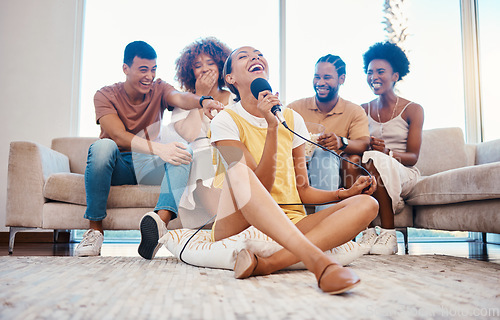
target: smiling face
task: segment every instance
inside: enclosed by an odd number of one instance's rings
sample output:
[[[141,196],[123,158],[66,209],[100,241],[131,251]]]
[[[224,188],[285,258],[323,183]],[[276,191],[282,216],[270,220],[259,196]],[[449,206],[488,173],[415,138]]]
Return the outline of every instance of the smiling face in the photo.
[[[260,51],[252,47],[241,47],[233,52],[231,56],[231,69],[230,73],[226,75],[226,82],[234,86],[240,93],[245,92],[250,92],[250,85],[253,80],[257,78],[261,78],[268,79],[268,63]]]
[[[216,74],[218,79],[219,77],[219,70],[217,65],[213,58],[206,54],[202,53],[194,60],[193,65],[193,71],[195,78],[196,79],[197,79],[203,74],[210,71],[214,71]]]
[[[135,56],[131,66],[124,64],[123,66],[123,70],[126,75],[126,87],[132,92],[126,92],[129,94],[147,94],[151,90],[154,79],[155,79],[157,66],[156,63],[156,59],[151,60],[149,59],[145,59]]]
[[[313,84],[316,95],[317,100],[321,102],[326,102],[334,100],[337,97],[340,85],[344,83],[345,75],[339,77],[335,66],[328,62],[320,62],[316,64],[315,72],[313,80]]]
[[[398,81],[399,77],[398,73],[393,71],[391,64],[387,60],[379,59],[373,59],[369,64],[367,70],[367,82],[372,90],[376,95],[380,95],[390,90],[393,90],[394,85]]]

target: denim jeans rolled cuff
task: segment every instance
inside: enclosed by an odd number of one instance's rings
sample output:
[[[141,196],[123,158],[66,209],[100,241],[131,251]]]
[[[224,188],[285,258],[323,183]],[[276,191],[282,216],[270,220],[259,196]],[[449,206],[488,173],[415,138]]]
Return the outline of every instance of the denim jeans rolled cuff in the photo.
[[[126,153],[121,153],[113,140],[109,139],[101,139],[90,145],[88,153],[87,164],[84,175],[85,181],[86,200],[87,206],[84,218],[93,221],[100,221],[107,217],[106,211],[108,196],[112,185],[136,184],[135,175],[130,152]]]
[[[168,163],[164,164],[165,171],[161,185],[160,195],[156,206],[154,210],[156,212],[160,210],[168,210],[172,213],[171,221],[177,217],[179,203],[183,193],[187,186],[192,163],[187,164],[175,165]],[[192,150],[189,146],[186,150],[192,155],[194,154]]]
[[[177,207],[163,206],[158,206],[158,205],[154,208],[154,212],[157,213],[161,210],[166,210],[171,212],[172,214],[170,220],[173,220],[178,217],[178,209]]]
[[[92,216],[88,214],[87,215],[87,210],[84,215],[84,219],[86,219],[90,221],[100,221],[104,220],[107,216],[106,212],[103,216],[97,216],[97,217],[92,215]]]

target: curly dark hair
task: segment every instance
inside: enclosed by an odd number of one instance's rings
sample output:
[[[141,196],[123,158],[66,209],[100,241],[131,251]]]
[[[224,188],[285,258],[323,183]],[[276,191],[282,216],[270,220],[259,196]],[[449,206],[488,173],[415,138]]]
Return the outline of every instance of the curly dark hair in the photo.
[[[375,59],[380,59],[388,61],[394,71],[398,73],[399,77],[398,81],[408,74],[410,70],[409,69],[410,63],[406,55],[401,48],[395,44],[388,42],[379,42],[371,46],[368,51],[363,54],[364,68],[364,72],[367,73],[368,66],[371,61]]]
[[[195,83],[196,81],[193,70],[193,64],[195,59],[201,54],[205,54],[211,56],[214,60],[218,67],[219,72],[218,87],[222,89],[225,85],[225,82],[223,78],[223,69],[224,63],[231,51],[227,45],[214,37],[208,37],[206,38],[198,39],[184,48],[181,52],[181,54],[176,61],[176,73],[175,78],[180,84],[182,89],[192,92],[195,92]]]

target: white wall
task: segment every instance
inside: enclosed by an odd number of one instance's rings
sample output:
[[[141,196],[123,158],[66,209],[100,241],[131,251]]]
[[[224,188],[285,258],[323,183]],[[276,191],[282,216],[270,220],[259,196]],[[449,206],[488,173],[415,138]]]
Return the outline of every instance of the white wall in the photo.
[[[81,44],[84,0],[1,0],[0,5],[0,127],[0,231],[8,231],[5,227],[8,157],[9,145],[11,141],[27,140],[50,146],[51,140],[56,137],[77,135]]]

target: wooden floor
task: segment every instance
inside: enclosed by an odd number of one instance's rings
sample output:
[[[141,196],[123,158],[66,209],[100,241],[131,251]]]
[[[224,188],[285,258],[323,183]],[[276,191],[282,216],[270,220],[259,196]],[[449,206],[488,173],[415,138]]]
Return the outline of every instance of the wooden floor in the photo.
[[[436,254],[462,257],[489,262],[500,263],[500,245],[496,244],[484,244],[480,242],[457,241],[445,242],[409,242],[409,255],[421,255]],[[20,242],[15,244],[13,255],[16,256],[72,256],[76,247],[77,243],[26,243]],[[105,241],[102,248],[101,256],[130,257],[139,256],[137,252],[138,241],[122,242]],[[4,256],[8,255],[8,245],[5,243],[0,243],[0,256]],[[156,256],[172,256],[165,248],[161,248]],[[404,250],[403,243],[399,243],[399,250],[398,254],[404,254]]]

